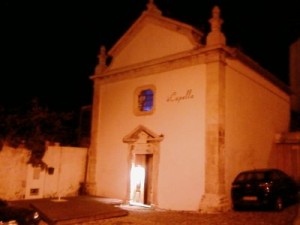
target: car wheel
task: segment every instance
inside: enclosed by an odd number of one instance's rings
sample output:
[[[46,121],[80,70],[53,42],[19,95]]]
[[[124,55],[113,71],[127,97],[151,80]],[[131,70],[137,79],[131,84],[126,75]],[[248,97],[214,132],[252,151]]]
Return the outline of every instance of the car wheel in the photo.
[[[279,211],[283,210],[284,204],[283,205],[283,200],[281,196],[278,196],[275,201],[275,203],[274,207],[276,211]]]

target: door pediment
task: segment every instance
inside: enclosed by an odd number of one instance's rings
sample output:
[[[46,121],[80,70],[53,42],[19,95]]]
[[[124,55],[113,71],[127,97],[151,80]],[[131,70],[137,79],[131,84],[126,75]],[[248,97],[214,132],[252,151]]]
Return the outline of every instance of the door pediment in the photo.
[[[140,125],[122,139],[124,143],[137,143],[144,144],[149,143],[158,142],[162,141],[164,137],[162,134],[158,135],[154,132],[144,126]]]

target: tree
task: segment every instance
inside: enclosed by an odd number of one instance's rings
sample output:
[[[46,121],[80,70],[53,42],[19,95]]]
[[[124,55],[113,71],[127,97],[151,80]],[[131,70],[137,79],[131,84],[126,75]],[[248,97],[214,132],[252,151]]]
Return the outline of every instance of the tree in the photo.
[[[28,149],[31,150],[33,155],[39,158],[43,155],[46,145],[45,146],[46,141],[53,142],[58,142],[64,145],[76,145],[77,139],[77,117],[75,112],[55,112],[51,111],[47,108],[40,105],[37,99],[33,99],[30,104],[16,109],[6,109],[3,107],[0,108],[0,149],[2,149],[4,143],[13,147],[17,147],[22,144]]]

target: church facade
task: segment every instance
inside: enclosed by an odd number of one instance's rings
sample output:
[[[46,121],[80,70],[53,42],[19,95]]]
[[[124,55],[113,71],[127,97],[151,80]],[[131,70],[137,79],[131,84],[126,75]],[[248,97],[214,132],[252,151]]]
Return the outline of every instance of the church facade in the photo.
[[[222,20],[219,7],[214,7],[209,21],[211,30],[207,35],[189,25],[164,16],[152,1],[148,2],[147,8],[112,48],[107,53],[104,47],[100,48],[99,62],[92,77],[94,84],[92,115],[91,141],[88,160],[87,187],[90,194],[106,197],[123,199],[127,203],[151,206],[164,209],[196,211],[222,211],[230,208],[230,187],[233,179],[240,170],[274,166],[275,160],[272,148],[275,134],[289,131],[290,109],[290,98],[288,88],[258,64],[238,50],[226,45],[226,38],[222,31]],[[107,63],[108,56],[112,58],[111,63]]]

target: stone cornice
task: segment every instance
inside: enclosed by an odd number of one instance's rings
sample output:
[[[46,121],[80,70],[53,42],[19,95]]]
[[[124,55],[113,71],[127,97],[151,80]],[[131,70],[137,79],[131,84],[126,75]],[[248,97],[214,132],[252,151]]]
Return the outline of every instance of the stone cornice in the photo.
[[[125,67],[118,69],[108,70],[103,73],[104,74],[91,76],[91,79],[100,79],[102,83],[112,82],[127,79],[143,76],[149,75],[153,74],[172,70],[189,66],[201,64],[205,63],[205,54],[202,54],[203,49],[199,49],[191,51],[185,52],[178,54],[157,59],[146,62],[140,63],[130,66]]]
[[[217,61],[221,61],[225,63],[227,57],[232,58],[238,60],[255,71],[285,92],[291,94],[290,88],[271,73],[262,67],[256,62],[247,56],[237,49],[222,45],[215,45],[213,46],[200,47],[194,50],[185,52],[141,63],[135,64],[131,66],[124,67],[117,69],[109,70],[109,66],[102,74],[98,75],[94,75],[90,77],[92,80],[96,79],[102,83],[106,83],[135,78],[136,77],[144,76],[168,71],[186,67],[196,65]]]
[[[190,66],[202,64],[213,61],[218,60],[218,56],[220,52],[227,55],[231,52],[227,47],[219,45],[212,47],[203,47],[190,51],[184,52],[177,54],[141,63],[136,64],[131,66],[124,67],[117,69],[109,70],[109,67],[106,71],[99,75],[94,75],[89,78],[93,79],[101,80],[101,83],[105,83],[128,79],[153,74],[177,69]],[[211,53],[208,58],[207,54]],[[215,55],[217,56],[212,57],[210,55]]]

